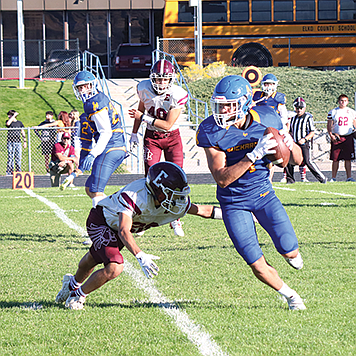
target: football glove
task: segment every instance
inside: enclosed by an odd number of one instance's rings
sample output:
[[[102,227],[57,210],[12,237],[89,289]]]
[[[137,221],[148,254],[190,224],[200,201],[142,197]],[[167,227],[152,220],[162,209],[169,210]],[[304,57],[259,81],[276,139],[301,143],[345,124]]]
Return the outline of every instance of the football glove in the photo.
[[[252,152],[246,154],[249,160],[253,163],[257,160],[258,160],[262,159],[265,155],[270,154],[276,153],[276,151],[272,149],[277,146],[277,144],[276,140],[272,139],[270,139],[274,136],[270,133],[260,138],[256,146]]]
[[[280,135],[284,136],[284,138],[283,140],[286,145],[289,149],[291,152],[293,149],[293,147],[294,141],[291,135],[284,129],[283,129],[279,131]]]
[[[85,158],[82,164],[82,171],[89,171],[92,167],[93,163],[95,159],[94,155],[88,154]]]
[[[153,278],[153,275],[157,275],[159,270],[158,266],[153,262],[153,260],[158,259],[160,259],[160,257],[144,253],[145,252],[141,251],[134,257],[136,257],[143,271],[147,278]]]
[[[222,220],[222,212],[221,208],[217,207],[214,206],[213,209],[211,217],[213,219],[217,219]]]
[[[136,133],[132,133],[131,136],[129,143],[130,143],[130,151],[132,151],[138,144],[139,146],[139,142],[138,137]]]

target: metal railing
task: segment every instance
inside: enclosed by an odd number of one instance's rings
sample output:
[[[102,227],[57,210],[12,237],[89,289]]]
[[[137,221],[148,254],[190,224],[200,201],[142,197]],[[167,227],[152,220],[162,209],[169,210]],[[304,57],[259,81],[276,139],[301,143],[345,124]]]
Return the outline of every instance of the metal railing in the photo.
[[[208,104],[200,99],[195,98],[192,94],[184,77],[176,60],[174,56],[168,53],[156,49],[152,53],[152,57],[153,63],[160,59],[166,59],[170,61],[174,66],[178,75],[176,79],[178,85],[182,87],[187,91],[188,95],[188,99],[187,106],[188,110],[187,114],[188,116],[188,120],[193,122],[192,117],[195,119],[195,123],[192,124],[188,123],[187,126],[193,126],[197,128],[201,120],[203,120],[209,116]]]

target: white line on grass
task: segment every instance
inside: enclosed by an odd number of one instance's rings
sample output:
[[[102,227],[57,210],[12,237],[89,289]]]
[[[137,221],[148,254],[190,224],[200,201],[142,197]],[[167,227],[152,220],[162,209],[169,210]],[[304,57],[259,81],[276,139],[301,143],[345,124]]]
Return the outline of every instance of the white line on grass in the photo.
[[[355,195],[341,193],[331,192],[324,191],[318,190],[305,190],[308,192],[315,192],[319,193],[335,195],[347,197],[356,197]]]
[[[135,282],[137,287],[141,289],[148,295],[152,303],[157,303],[160,309],[174,320],[179,329],[184,333],[193,344],[197,346],[201,354],[205,356],[228,356],[228,354],[222,351],[215,341],[210,337],[209,333],[205,332],[201,326],[190,319],[186,311],[182,310],[173,302],[168,300],[154,285],[153,281],[146,278],[143,275],[139,270],[135,269],[131,263],[125,261],[124,266],[124,270]],[[31,190],[24,190],[29,196],[36,198],[51,208],[60,219],[71,228],[82,234],[86,233],[84,229],[78,225],[66,216],[65,211],[56,204],[43,197],[36,194]]]

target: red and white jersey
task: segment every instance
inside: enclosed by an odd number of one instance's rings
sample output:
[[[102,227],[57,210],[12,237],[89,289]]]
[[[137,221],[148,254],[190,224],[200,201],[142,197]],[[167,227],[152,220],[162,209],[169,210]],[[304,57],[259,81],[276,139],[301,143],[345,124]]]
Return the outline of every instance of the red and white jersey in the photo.
[[[332,132],[338,134],[342,136],[348,135],[352,133],[354,129],[354,121],[356,118],[356,111],[352,109],[347,107],[342,109],[338,107],[328,112],[327,120],[331,120],[333,121]]]
[[[155,227],[167,224],[184,216],[190,208],[191,205],[189,197],[185,211],[180,214],[174,214],[169,212],[161,206],[157,207],[156,208],[153,196],[146,186],[146,179],[142,178],[131,183],[126,186],[119,191],[107,197],[99,202],[98,205],[103,206],[103,213],[107,223],[111,228],[117,231],[119,226],[119,213],[127,214],[132,220],[132,225],[131,232],[133,233],[143,231],[153,227]]]
[[[173,84],[169,90],[165,93],[160,95],[156,94],[153,88],[150,80],[142,80],[137,86],[137,91],[139,98],[144,104],[146,111],[150,116],[158,119],[165,120],[168,112],[171,109],[175,109],[179,108],[183,109],[187,102],[188,98],[188,93],[182,88],[178,86]],[[165,131],[151,125],[147,123],[147,129],[155,131]],[[178,128],[178,125],[175,123],[169,131],[172,131]]]

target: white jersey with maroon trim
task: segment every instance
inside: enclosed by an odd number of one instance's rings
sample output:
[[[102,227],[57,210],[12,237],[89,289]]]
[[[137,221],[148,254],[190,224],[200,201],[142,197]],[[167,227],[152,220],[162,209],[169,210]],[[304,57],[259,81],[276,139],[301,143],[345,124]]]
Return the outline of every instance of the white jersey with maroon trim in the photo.
[[[155,92],[153,88],[150,80],[142,80],[137,86],[137,91],[139,98],[144,104],[147,114],[153,117],[158,119],[165,120],[169,110],[179,108],[183,109],[186,104],[188,99],[188,95],[186,91],[182,88],[178,86],[173,84],[172,86],[166,93],[159,95]],[[148,124],[147,125],[147,129],[155,131],[166,131]],[[172,131],[178,128],[178,125],[175,123],[169,131]]]
[[[333,122],[332,129],[332,133],[335,133],[341,135],[339,136],[344,136],[348,135],[352,133],[354,129],[353,123],[356,118],[356,111],[352,109],[347,107],[342,109],[338,107],[328,112],[327,120],[332,120]]]
[[[167,224],[184,216],[190,208],[191,205],[189,197],[188,199],[187,206],[184,212],[180,214],[174,214],[169,212],[161,206],[157,208],[155,205],[154,198],[146,186],[146,179],[142,178],[131,183],[126,186],[119,191],[107,197],[99,202],[98,205],[103,206],[103,213],[107,223],[111,228],[117,231],[119,226],[119,213],[127,214],[132,220],[132,233],[143,231],[153,227],[155,227]]]

